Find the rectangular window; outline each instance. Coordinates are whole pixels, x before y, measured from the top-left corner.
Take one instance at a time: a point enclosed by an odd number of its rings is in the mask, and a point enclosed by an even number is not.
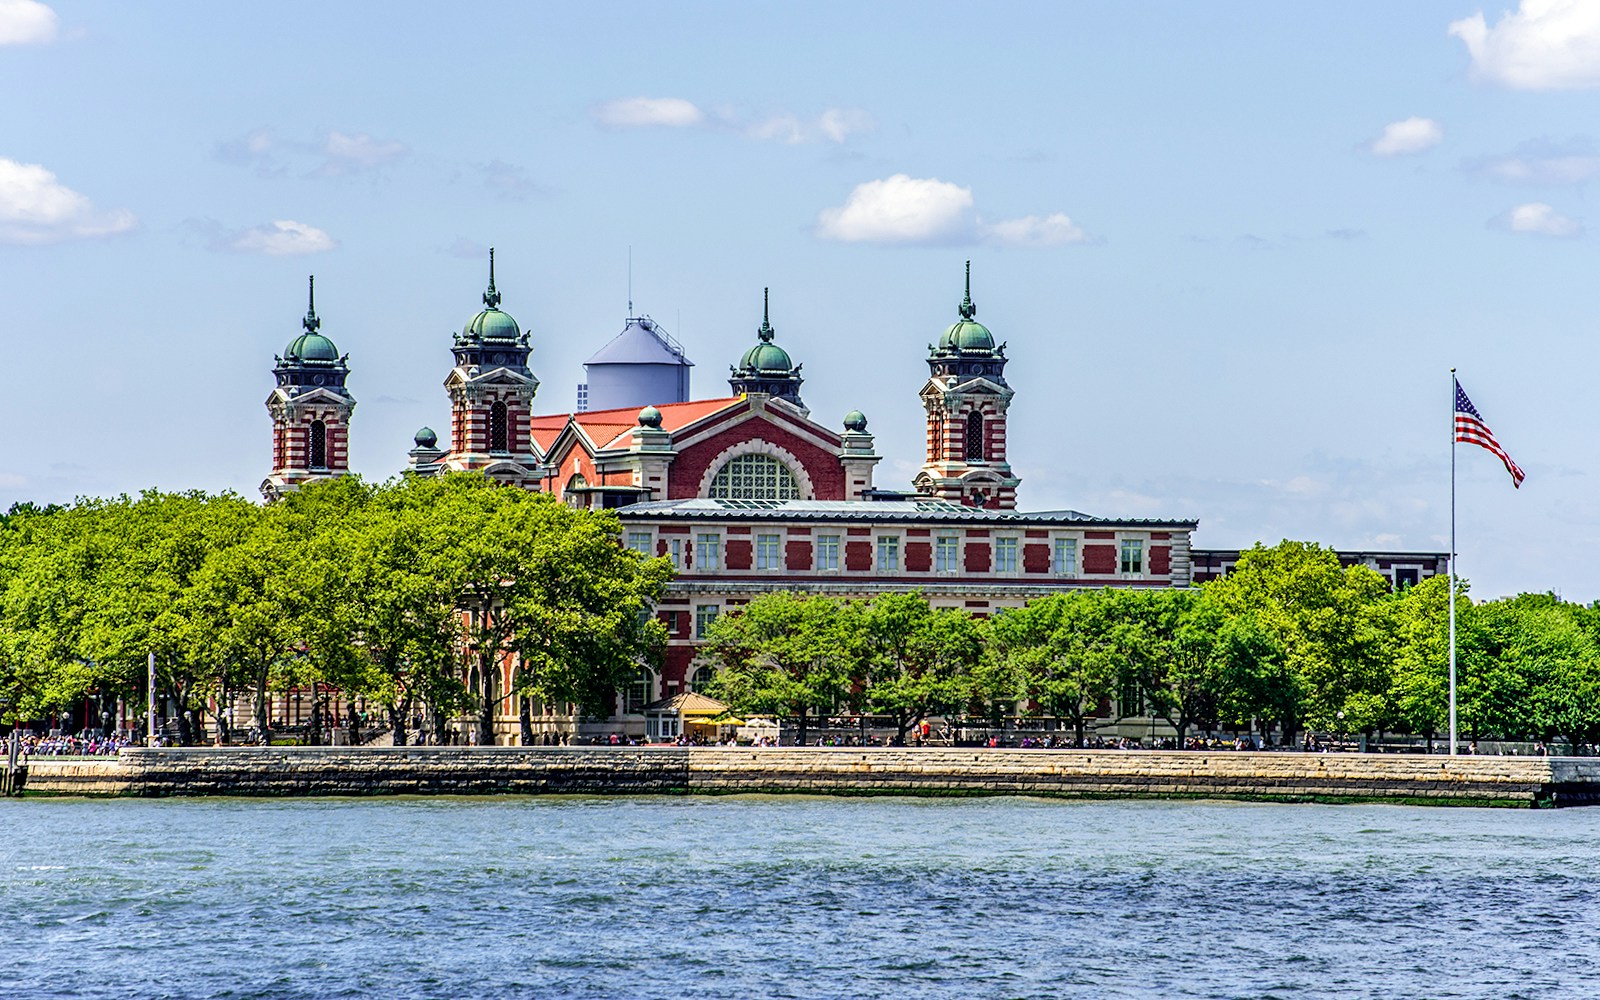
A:
[[[1121,681],[1118,697],[1118,712],[1123,717],[1140,715],[1143,711],[1143,700],[1141,686],[1137,678],[1126,678]]]
[[[1018,541],[1016,537],[997,537],[994,541],[995,548],[994,559],[994,571],[998,574],[1015,574],[1017,570]]]
[[[935,570],[939,573],[954,573],[959,571],[960,547],[960,538],[956,536],[940,536],[936,538],[935,555]]]
[[[651,555],[651,533],[647,531],[628,531],[627,536],[627,548],[647,556]]]
[[[1143,540],[1124,539],[1121,544],[1120,555],[1120,571],[1125,574],[1138,574],[1143,572]]]
[[[642,671],[626,688],[624,710],[625,714],[639,714],[649,702],[651,686],[651,674]]]
[[[704,639],[711,624],[720,614],[719,605],[698,605],[696,609],[696,615],[695,638]]]
[[[1077,571],[1077,539],[1057,538],[1054,542],[1052,572],[1058,575],[1075,575]]]
[[[695,565],[698,570],[716,570],[720,568],[720,535],[715,533],[701,533],[696,536],[695,549]]]
[[[896,572],[900,569],[899,548],[899,536],[880,536],[877,541],[877,568],[879,572]]]
[[[762,534],[756,536],[756,569],[761,570],[777,570],[782,568],[780,549],[780,536],[773,534]]]
[[[840,541],[839,536],[824,535],[816,537],[816,569],[837,571],[839,567],[839,551]]]

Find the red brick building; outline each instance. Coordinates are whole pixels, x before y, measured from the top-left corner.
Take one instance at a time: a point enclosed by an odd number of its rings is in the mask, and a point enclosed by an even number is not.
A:
[[[887,592],[921,590],[934,604],[988,614],[1064,588],[1181,587],[1225,572],[1238,553],[1194,552],[1190,543],[1196,520],[1102,517],[1070,510],[1018,512],[1018,479],[1008,462],[1007,419],[1013,391],[1005,380],[1006,347],[976,320],[970,277],[957,316],[925,358],[930,374],[919,393],[926,421],[924,461],[908,492],[880,489],[873,479],[879,459],[865,415],[852,410],[837,429],[813,419],[801,397],[802,369],[778,343],[766,302],[755,342],[732,368],[728,395],[682,402],[648,398],[648,387],[626,406],[583,412],[534,413],[539,381],[528,366],[529,337],[500,306],[492,259],[484,306],[453,340],[454,365],[444,382],[452,408],[450,445],[444,449],[430,428],[419,430],[409,464],[418,473],[473,468],[511,485],[553,493],[572,505],[617,510],[627,547],[671,559],[677,572],[657,610],[671,637],[666,660],[619,695],[617,714],[598,729],[643,734],[645,705],[704,686],[711,672],[697,657],[698,643],[714,617],[774,589],[860,598]],[[473,665],[474,688],[500,698],[496,738],[514,741],[520,708],[511,697],[512,663]],[[1400,584],[1442,571],[1442,557],[1374,553],[1372,561]],[[628,386],[659,387],[659,372],[643,372],[631,382],[625,362],[607,371],[607,397],[626,398]],[[547,734],[577,729],[568,706],[532,706],[537,728]],[[329,424],[344,434],[349,409]]]

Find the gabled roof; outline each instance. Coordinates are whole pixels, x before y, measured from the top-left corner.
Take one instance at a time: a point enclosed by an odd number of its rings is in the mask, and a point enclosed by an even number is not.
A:
[[[629,318],[623,331],[586,361],[585,366],[608,364],[650,364],[692,366],[680,347],[670,341],[649,317]]]
[[[530,417],[530,426],[534,439],[547,455],[569,423],[574,424],[597,450],[623,446],[626,442],[617,440],[638,426],[639,408],[628,407],[615,409]],[[744,396],[662,404],[656,407],[662,415],[661,429],[674,432],[702,419],[744,402]]]
[[[653,703],[645,707],[644,711],[652,713],[670,713],[675,712],[683,716],[712,717],[728,714],[730,706],[700,693],[688,691]]]

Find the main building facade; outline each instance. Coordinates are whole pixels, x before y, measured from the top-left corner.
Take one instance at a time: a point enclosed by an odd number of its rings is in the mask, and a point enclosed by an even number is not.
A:
[[[1006,350],[976,318],[970,274],[955,318],[926,356],[927,378],[919,393],[926,425],[924,462],[907,489],[882,489],[873,478],[880,459],[863,413],[851,410],[836,428],[814,419],[802,399],[802,369],[779,344],[765,303],[755,342],[731,368],[728,395],[691,400],[687,356],[647,318],[630,318],[622,333],[590,360],[575,412],[537,413],[540,381],[529,367],[530,337],[500,306],[492,253],[483,305],[450,344],[454,364],[444,379],[451,415],[448,443],[429,428],[419,430],[407,465],[417,475],[472,469],[510,486],[548,492],[575,506],[616,510],[628,548],[671,559],[677,573],[657,609],[671,639],[665,661],[619,695],[614,717],[586,728],[643,734],[645,705],[704,687],[712,671],[696,654],[710,621],[764,592],[784,590],[852,597],[916,589],[935,604],[986,615],[1055,591],[1088,587],[1182,587],[1226,570],[1238,553],[1193,551],[1196,520],[1100,517],[1069,510],[1024,512],[1017,509],[1019,479],[1008,462],[1007,423],[1013,392],[1005,377]],[[276,362],[277,385],[267,404],[274,421],[273,468],[261,488],[270,500],[313,478],[346,475],[349,421],[356,402],[345,387],[346,360],[320,331],[313,304],[297,337]],[[512,696],[513,661],[473,664],[467,674],[494,704],[496,740],[514,741],[522,706]],[[1386,567],[1392,581],[1411,558],[1420,577],[1444,570],[1437,557],[1375,552],[1361,560]],[[567,706],[533,705],[530,711],[543,735],[580,729]]]

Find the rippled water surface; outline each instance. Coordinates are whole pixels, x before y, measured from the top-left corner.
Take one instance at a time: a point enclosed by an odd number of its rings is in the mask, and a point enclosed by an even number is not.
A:
[[[0,898],[6,931],[0,951],[0,996],[33,997],[900,997],[1580,997],[1600,994],[1600,810],[1530,812],[1379,806],[740,797],[318,800],[0,801]]]

